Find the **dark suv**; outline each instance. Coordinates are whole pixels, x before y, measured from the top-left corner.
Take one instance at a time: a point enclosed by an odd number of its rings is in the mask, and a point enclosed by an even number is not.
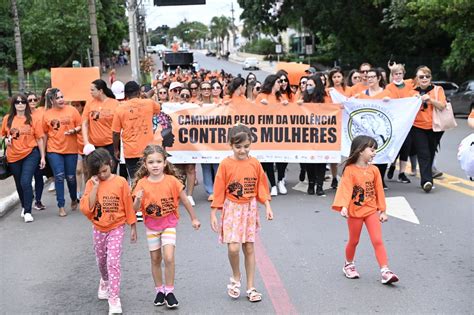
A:
[[[448,98],[451,102],[454,114],[465,114],[469,115],[471,111],[474,107],[474,80],[470,80],[465,82],[460,86],[458,90],[449,97]]]

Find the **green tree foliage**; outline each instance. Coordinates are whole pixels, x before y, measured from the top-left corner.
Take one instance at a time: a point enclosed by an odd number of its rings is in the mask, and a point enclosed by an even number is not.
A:
[[[334,60],[339,60],[342,64],[354,67],[365,60],[378,65],[385,65],[389,58],[405,63],[411,71],[416,65],[425,64],[438,70],[443,62],[444,69],[455,72],[457,77],[463,77],[472,72],[474,49],[473,45],[474,2],[469,0],[354,0],[349,2],[338,0],[307,1],[299,0],[289,1],[267,0],[237,0],[243,10],[241,17],[244,21],[246,29],[255,29],[267,34],[275,35],[288,27],[299,29],[302,23],[306,32],[316,35],[317,53]]]
[[[14,27],[12,18],[11,14],[10,3],[9,1],[0,7],[0,65],[5,67],[12,68],[16,67],[15,53],[14,36]]]
[[[18,7],[20,20],[25,68],[29,70],[61,66],[69,66],[74,59],[86,59],[86,49],[90,46],[89,31],[89,21],[87,1],[81,0],[70,0],[66,1],[54,0],[43,1],[39,0],[18,0]],[[127,37],[128,28],[126,19],[124,2],[120,0],[96,0],[98,23],[99,43],[101,54],[107,56],[121,44],[123,38]],[[3,33],[3,23],[10,23],[13,28],[11,17],[6,20],[1,19],[0,27]],[[4,41],[13,43],[13,36],[4,38],[3,35],[0,44]],[[7,14],[2,11],[2,15]]]
[[[210,30],[212,38],[217,39],[218,43],[218,51],[222,51],[223,49],[223,43],[225,38],[229,39],[230,33],[232,29],[232,24],[231,19],[223,15],[219,17],[216,16],[211,19]]]
[[[180,22],[176,27],[169,30],[167,34],[171,37],[175,36],[182,39],[186,43],[193,45],[199,40],[208,36],[209,31],[208,27],[204,24],[200,22],[195,21],[189,22],[185,20]]]

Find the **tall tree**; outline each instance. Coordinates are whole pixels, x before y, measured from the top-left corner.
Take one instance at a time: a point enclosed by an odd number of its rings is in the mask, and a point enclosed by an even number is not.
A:
[[[21,36],[20,28],[20,24],[17,6],[17,0],[11,0],[11,5],[12,13],[14,24],[14,33],[15,43],[16,57],[17,67],[19,86],[19,90],[23,92],[25,89],[25,79],[23,59],[22,43]]]
[[[89,21],[90,27],[90,34],[92,43],[93,61],[93,65],[96,67],[100,67],[100,60],[99,41],[97,29],[97,24],[96,5],[95,0],[88,0]]]
[[[224,44],[224,39],[228,38],[227,39],[227,47],[229,47],[229,33],[231,29],[232,23],[231,24],[231,19],[223,15],[219,17],[214,16],[211,20],[210,28],[211,34],[212,37],[217,39],[218,43],[218,49],[222,54],[224,51]]]

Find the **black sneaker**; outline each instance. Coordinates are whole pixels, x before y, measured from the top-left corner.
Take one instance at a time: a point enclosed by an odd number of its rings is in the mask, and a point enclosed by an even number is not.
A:
[[[443,176],[443,172],[441,172],[437,170],[433,170],[432,173],[432,177],[433,179],[438,178]]]
[[[411,183],[410,179],[408,179],[406,175],[404,174],[406,173],[400,173],[398,176],[398,182],[405,183]]]
[[[173,308],[178,307],[179,304],[177,300],[172,292],[169,292],[165,297],[165,301],[168,308]]]
[[[165,294],[162,292],[158,292],[154,301],[154,305],[157,306],[161,306],[165,304]]]
[[[302,182],[305,180],[306,175],[306,171],[305,169],[301,169],[300,172],[299,177],[299,181]]]
[[[307,192],[309,196],[310,195],[314,195],[315,193],[315,184],[313,183],[309,183]]]
[[[432,190],[433,186],[434,185],[430,182],[425,182],[423,186],[422,187],[425,192],[428,193]]]
[[[384,181],[383,182],[383,188],[384,190],[388,190],[388,186],[386,185]]]
[[[389,179],[392,179],[394,175],[395,167],[395,165],[391,165],[389,168],[387,175],[388,180]]]
[[[332,180],[331,184],[331,188],[336,189],[337,189],[338,185],[338,181],[336,177],[335,176]]]
[[[323,186],[321,185],[317,185],[316,194],[318,196],[326,196],[325,191],[324,193]]]

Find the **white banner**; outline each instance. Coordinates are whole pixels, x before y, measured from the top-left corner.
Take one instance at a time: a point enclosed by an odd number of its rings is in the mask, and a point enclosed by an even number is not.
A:
[[[344,156],[349,156],[351,142],[357,135],[365,135],[373,137],[378,143],[377,155],[374,160],[374,164],[384,164],[393,162],[397,156],[399,151],[411,128],[421,105],[421,99],[417,97],[385,100],[363,99],[349,99],[333,89],[330,93],[334,103],[342,103],[345,109],[343,112],[343,129],[341,154]]]

